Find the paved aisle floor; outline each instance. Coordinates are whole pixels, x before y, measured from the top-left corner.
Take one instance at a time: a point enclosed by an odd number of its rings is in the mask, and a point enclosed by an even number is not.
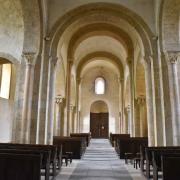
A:
[[[145,178],[141,175],[139,170],[135,170],[132,166],[133,165],[125,165],[124,160],[120,160],[117,155],[115,151],[111,146],[108,140],[106,139],[92,139],[91,142],[90,146],[87,148],[86,152],[83,157],[82,160],[73,161],[73,163],[68,167],[63,166],[61,173],[58,175],[57,180],[145,180]]]

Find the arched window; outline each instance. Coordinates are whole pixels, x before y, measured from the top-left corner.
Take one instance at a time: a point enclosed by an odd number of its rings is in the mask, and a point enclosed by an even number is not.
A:
[[[10,92],[10,88],[11,74],[11,68],[12,68],[10,63],[8,63],[0,65],[0,97],[2,98],[9,99]]]
[[[101,95],[105,93],[105,81],[102,77],[98,77],[97,79],[96,77],[95,84],[95,92],[97,95]]]

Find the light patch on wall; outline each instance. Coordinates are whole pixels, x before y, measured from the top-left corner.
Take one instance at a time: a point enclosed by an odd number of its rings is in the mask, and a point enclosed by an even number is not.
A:
[[[90,131],[90,119],[89,121],[90,117],[87,117],[87,116],[83,118],[83,132],[85,132],[85,133]]]
[[[2,67],[2,73],[1,80],[0,93],[0,97],[7,99],[9,99],[10,89],[11,73],[11,64],[3,64]]]
[[[109,132],[114,133],[115,133],[115,118],[114,117],[110,117],[109,126]]]

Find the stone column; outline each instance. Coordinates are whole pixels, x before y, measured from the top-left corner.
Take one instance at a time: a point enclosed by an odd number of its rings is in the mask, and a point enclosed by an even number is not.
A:
[[[145,66],[146,85],[146,92],[147,102],[146,100],[147,106],[147,114],[148,132],[148,138],[149,146],[154,146],[155,144],[155,117],[156,119],[155,112],[155,95],[154,91],[153,74],[153,67],[152,62],[150,57],[146,57]]]
[[[124,79],[118,78],[119,86],[119,98],[120,110],[119,114],[120,122],[120,133],[123,133],[124,131]]]
[[[30,135],[31,121],[31,117],[32,99],[34,74],[34,67],[35,57],[35,53],[24,53],[22,56],[24,59],[26,63],[25,70],[25,76],[24,89],[24,93],[22,109],[22,119],[21,134],[21,138],[20,136],[21,143],[30,143]]]
[[[41,62],[40,80],[39,85],[38,110],[37,120],[36,137],[36,143],[39,144],[45,144],[46,142],[46,121],[45,123],[46,118],[47,102],[48,104],[47,97],[48,83],[48,79],[49,73],[48,72],[50,63],[49,65],[50,58],[49,55],[50,41],[44,41],[43,44],[43,48]]]
[[[134,105],[135,95],[135,91],[134,76],[134,62],[132,57],[128,57],[127,59],[128,67],[129,65],[130,80],[131,97],[131,121],[130,125],[131,124],[130,128],[130,132],[131,136],[135,136],[135,130],[134,126],[135,128],[134,124],[135,126],[134,120],[135,122],[134,113]]]
[[[70,105],[71,87],[71,72],[73,61],[72,59],[69,59],[67,63],[67,70],[66,85],[66,135],[69,136],[70,134],[70,113],[71,109]]]
[[[122,133],[124,133],[125,125],[124,126],[125,122],[124,111],[124,103],[125,101],[124,96],[125,98],[124,93],[124,79],[120,79],[121,87],[121,113],[122,127]]]
[[[79,95],[80,91],[79,93],[80,89],[81,78],[77,78],[76,81],[76,132],[80,132],[79,121],[79,102],[80,100]]]
[[[135,125],[134,123],[135,127],[135,137],[140,137],[140,108],[138,103],[138,99],[139,98],[135,99],[135,105],[134,103],[135,107],[135,117],[134,115],[135,119]]]
[[[162,146],[166,145],[166,130],[165,125],[166,125],[165,121],[164,106],[164,97],[162,75],[162,66],[161,59],[158,53],[158,43],[157,38],[153,38],[154,43],[153,46],[153,54],[148,58],[151,58],[152,72],[153,70],[152,76],[153,74],[153,87],[154,93],[153,95],[155,99],[155,104],[152,105],[156,106],[154,108],[155,115],[154,120],[155,124],[154,129],[155,127],[155,145],[160,146]]]
[[[57,96],[56,99],[56,113],[55,128],[55,133],[54,131],[55,136],[59,136],[63,135],[63,130],[64,128],[63,129],[64,123],[64,119],[63,121],[64,116],[63,118],[64,112],[64,103],[63,105],[64,101],[64,98],[61,96]]]
[[[0,88],[1,88],[1,84],[2,76],[2,65],[0,65]],[[0,89],[0,90],[1,90],[1,89]]]
[[[173,115],[172,119],[173,131],[173,144],[176,145],[180,145],[180,104],[179,89],[178,78],[177,63],[180,56],[180,52],[168,52],[169,67],[171,74],[171,81],[170,79],[171,85],[170,84],[171,93],[170,91],[172,108]]]
[[[144,96],[141,96],[137,98],[137,103],[139,107],[139,113],[140,127],[140,131],[139,133],[140,137],[146,137],[147,135],[147,124],[146,109],[146,100]]]
[[[53,138],[54,116],[54,104],[55,106],[54,99],[54,87],[55,85],[54,80],[55,72],[55,68],[58,58],[56,57],[50,57],[49,62],[48,78],[47,93],[47,97],[46,112],[46,116],[45,135],[45,143],[48,144],[52,144]]]
[[[71,105],[70,106],[70,133],[74,133],[75,131],[74,132],[75,128],[75,106]]]
[[[130,134],[131,128],[131,110],[130,106],[128,106],[125,108],[125,112],[126,118],[125,123],[124,127],[125,125],[125,133],[128,134],[126,133]]]

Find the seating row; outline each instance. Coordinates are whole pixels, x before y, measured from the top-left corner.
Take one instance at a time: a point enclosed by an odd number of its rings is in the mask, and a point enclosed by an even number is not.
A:
[[[151,147],[141,146],[141,150],[140,154],[141,160],[141,171],[144,172],[145,170],[145,175],[148,179],[151,178],[151,168],[152,166],[153,174],[153,180],[158,180],[159,178],[159,172],[163,173],[162,174],[162,179],[165,180],[178,180],[180,176],[179,166],[180,162],[180,147],[178,146],[155,147]]]
[[[24,144],[2,143],[0,143],[0,166],[3,170],[0,172],[3,173],[0,177],[4,177],[4,179],[15,179],[20,180],[23,178],[19,178],[31,173],[33,174],[28,176],[28,178],[35,177],[33,176],[39,177],[39,171],[40,173],[40,177],[45,175],[45,180],[49,180],[49,179],[51,175],[53,179],[57,174],[57,170],[61,170],[61,165],[62,147],[58,147],[50,145],[40,145]],[[40,168],[38,170],[36,165],[34,166],[35,162],[39,164]],[[34,172],[28,173],[28,169],[31,170],[33,169],[33,171]],[[26,156],[29,161],[26,161],[26,157],[25,159],[22,159]],[[7,167],[9,163],[10,167]],[[23,167],[21,171],[20,167]],[[42,172],[45,170],[45,173]],[[6,161],[6,163],[2,162]]]

